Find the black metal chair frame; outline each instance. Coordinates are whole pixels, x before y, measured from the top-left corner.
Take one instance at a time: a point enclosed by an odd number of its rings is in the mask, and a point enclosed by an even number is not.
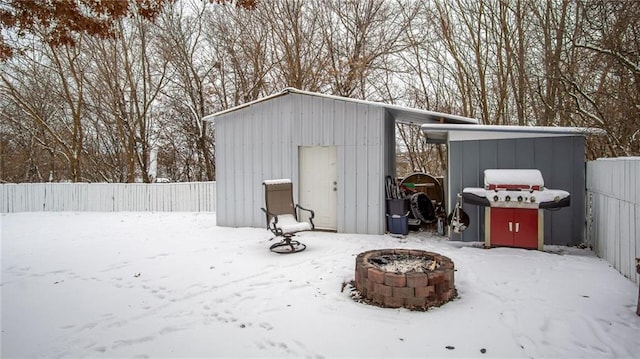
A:
[[[282,240],[270,246],[270,250],[275,253],[284,254],[299,252],[306,249],[306,245],[296,240],[291,239],[297,232],[316,229],[313,220],[315,215],[314,211],[303,207],[294,203],[293,198],[292,184],[289,180],[285,179],[283,180],[266,181],[262,183],[265,187],[265,203],[267,208],[261,208],[266,217],[267,229],[273,233],[275,237],[270,240],[282,236]],[[295,219],[296,223],[305,223],[298,221],[300,210],[306,211],[310,213],[309,220],[310,228],[301,229],[297,230],[285,231],[279,223],[284,215],[291,215]],[[274,198],[270,192],[278,190],[281,191],[280,198]],[[277,210],[270,208],[276,206]],[[278,202],[273,204],[274,200]]]

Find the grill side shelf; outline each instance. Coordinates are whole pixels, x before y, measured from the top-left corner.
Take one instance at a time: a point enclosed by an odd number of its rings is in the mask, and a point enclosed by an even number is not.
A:
[[[482,197],[474,194],[473,193],[463,192],[462,195],[464,203],[474,205],[487,207],[491,206],[490,202],[486,197]]]
[[[556,202],[557,201],[551,201],[543,202],[539,203],[539,208],[544,209],[552,209],[556,208],[569,207],[570,205],[570,196],[566,196],[568,197],[563,198]]]

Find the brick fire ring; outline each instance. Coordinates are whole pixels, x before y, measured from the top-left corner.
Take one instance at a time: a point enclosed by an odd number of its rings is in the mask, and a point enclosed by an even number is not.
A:
[[[395,308],[403,307],[415,310],[426,310],[431,307],[439,306],[455,298],[457,294],[454,284],[454,264],[450,258],[433,252],[409,249],[382,249],[360,253],[356,258],[355,281],[355,289],[359,293],[358,298],[367,303],[384,307]],[[427,269],[410,270],[406,272],[385,270],[379,263],[379,258],[388,258],[390,257],[423,259],[432,265]]]

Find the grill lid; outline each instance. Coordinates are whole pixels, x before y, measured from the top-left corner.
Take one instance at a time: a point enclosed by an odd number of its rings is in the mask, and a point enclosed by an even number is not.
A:
[[[488,169],[484,171],[484,185],[485,189],[494,190],[502,189],[511,190],[540,190],[544,188],[544,181],[541,172],[536,169]]]
[[[539,208],[555,208],[570,206],[570,194],[566,191],[554,189],[548,189],[544,187],[544,182],[541,172],[536,169],[488,169],[484,171],[484,188],[464,188],[462,196],[466,203],[482,206],[495,207],[528,208],[534,209]]]

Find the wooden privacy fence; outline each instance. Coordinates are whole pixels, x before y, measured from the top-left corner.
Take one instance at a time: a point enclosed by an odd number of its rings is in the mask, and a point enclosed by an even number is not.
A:
[[[599,159],[587,163],[587,240],[598,256],[606,260],[615,268],[628,278],[640,284],[640,276],[636,273],[635,264],[635,258],[640,256],[640,157],[628,157],[624,158]]]
[[[96,211],[105,212],[128,211],[183,211],[188,212],[215,211],[216,182],[189,182],[187,183],[156,183],[152,184],[134,183],[44,183],[2,184],[0,192],[0,213],[43,211]]]

